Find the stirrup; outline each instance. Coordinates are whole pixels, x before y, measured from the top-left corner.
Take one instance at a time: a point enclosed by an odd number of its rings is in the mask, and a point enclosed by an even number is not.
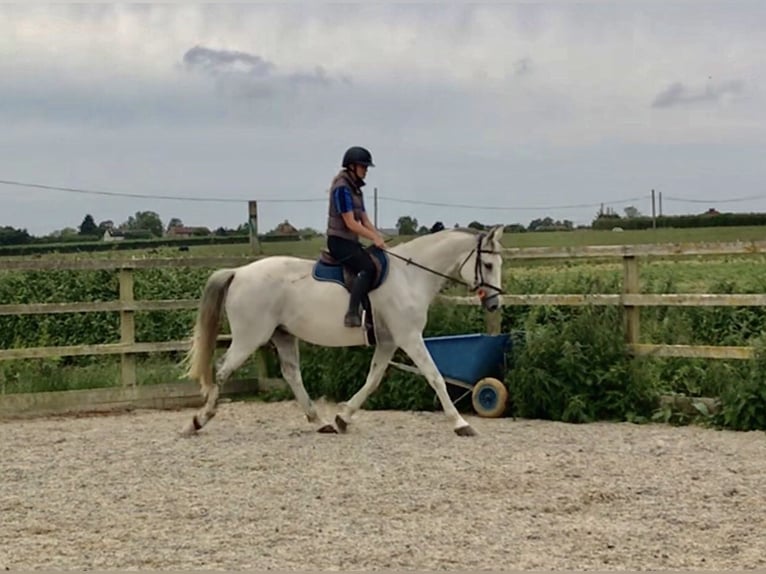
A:
[[[352,312],[347,312],[344,318],[344,325],[347,327],[360,327],[362,323],[361,324],[361,319],[359,315]]]

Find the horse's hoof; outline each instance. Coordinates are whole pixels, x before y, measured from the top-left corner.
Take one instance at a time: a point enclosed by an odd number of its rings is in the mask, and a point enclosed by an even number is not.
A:
[[[336,434],[338,433],[337,429],[331,424],[329,423],[324,425],[317,430],[317,432],[325,434]]]
[[[454,432],[459,436],[476,436],[478,433],[469,425],[467,425],[462,427],[456,428]]]
[[[345,433],[347,429],[347,424],[345,420],[340,417],[340,415],[336,415],[335,420],[336,425],[338,430],[342,433]]]
[[[186,438],[190,437],[196,434],[197,432],[193,423],[189,423],[180,433],[180,437]]]

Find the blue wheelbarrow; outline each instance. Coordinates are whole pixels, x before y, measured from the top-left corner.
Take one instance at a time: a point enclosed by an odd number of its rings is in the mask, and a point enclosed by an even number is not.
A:
[[[474,411],[480,416],[490,418],[501,417],[505,412],[508,402],[509,392],[503,381],[506,367],[506,353],[510,349],[511,339],[509,334],[491,335],[479,333],[454,335],[425,338],[424,342],[439,371],[447,384],[465,390],[453,401],[453,405],[470,394]],[[422,375],[417,367],[392,361],[389,364],[404,371]]]

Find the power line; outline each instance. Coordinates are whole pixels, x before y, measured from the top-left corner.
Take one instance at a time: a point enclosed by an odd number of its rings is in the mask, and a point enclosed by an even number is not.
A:
[[[395,203],[480,210],[534,211],[590,208],[599,207],[603,204],[612,205],[624,204],[649,199],[649,195],[629,198],[591,203],[567,204],[557,205],[517,206],[481,205],[443,202],[401,198],[379,195],[379,199]],[[245,203],[251,199],[245,198],[185,196],[176,196],[157,194],[120,192],[77,188],[7,180],[0,180],[0,184],[5,185],[67,192],[73,193],[119,197],[158,199],[192,202],[231,203]],[[766,193],[727,199],[694,199],[663,195],[663,200],[685,203],[733,203],[766,198]],[[327,197],[307,197],[303,198],[257,198],[260,203],[308,203],[327,202]]]
[[[669,196],[663,196],[663,200],[668,200],[685,203],[732,203],[765,198],[766,194],[757,194],[759,195],[746,196],[737,198],[725,199],[692,199]]]
[[[573,204],[566,205],[530,206],[500,206],[465,204],[399,198],[382,195],[378,198],[395,203],[482,210],[535,211],[561,209],[576,209],[600,207],[603,203],[614,204],[623,204],[647,199],[648,196],[630,198],[605,202]],[[198,202],[241,203],[250,201],[244,198],[176,196],[95,190],[23,182],[8,180],[0,180],[0,184],[84,194],[120,197],[157,199]],[[327,197],[313,197],[311,198],[258,198],[257,202],[266,203],[300,203],[327,202]]]
[[[64,187],[5,180],[0,180],[0,184],[43,189],[76,193],[120,197],[161,199],[187,201],[233,203],[242,203],[250,200],[242,198],[210,197],[172,196],[153,194],[131,193],[106,191],[100,190],[89,190],[77,188]],[[261,202],[325,202],[327,198],[265,198],[257,200]]]
[[[646,196],[617,200],[611,200],[608,202],[601,202],[585,204],[556,205],[540,206],[494,206],[467,204],[461,204],[441,202],[435,202],[419,200],[412,200],[379,196],[382,198],[394,202],[445,207],[452,207],[474,209],[499,210],[508,210],[512,211],[523,210],[534,210],[575,209],[599,207],[603,204],[617,204],[628,203],[648,199],[650,196]]]

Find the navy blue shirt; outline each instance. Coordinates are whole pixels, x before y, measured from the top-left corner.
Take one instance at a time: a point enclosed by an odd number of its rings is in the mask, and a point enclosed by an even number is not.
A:
[[[338,186],[333,191],[333,200],[336,208],[339,213],[343,213],[353,211],[352,191],[346,186]],[[365,211],[364,206],[361,211]]]

